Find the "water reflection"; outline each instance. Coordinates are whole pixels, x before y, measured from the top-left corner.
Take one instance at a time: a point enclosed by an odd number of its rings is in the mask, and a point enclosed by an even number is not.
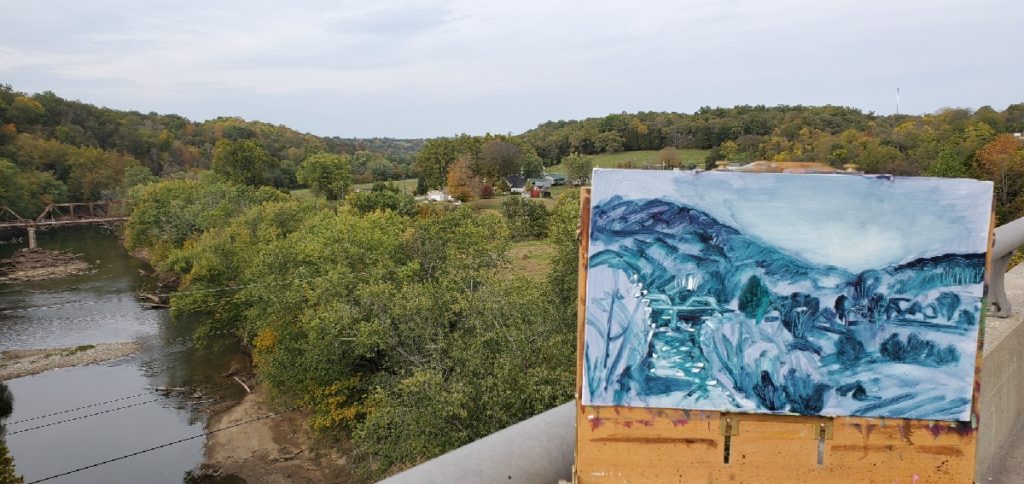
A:
[[[8,420],[7,444],[15,460],[17,472],[32,481],[204,432],[205,416],[200,407],[213,401],[236,400],[245,392],[222,374],[238,354],[237,344],[225,337],[199,349],[194,346],[189,335],[197,320],[172,321],[167,311],[142,309],[133,298],[135,290],[153,287],[146,263],[127,254],[113,235],[94,229],[65,229],[39,234],[40,247],[77,252],[96,267],[95,273],[57,280],[14,285],[0,285],[0,350],[60,347],[102,342],[139,341],[143,349],[132,357],[103,364],[56,370],[7,382],[18,404]],[[49,481],[71,483],[181,483],[185,473],[201,461],[204,438],[200,438]],[[146,395],[16,424],[21,420],[137,394]],[[189,388],[166,398],[152,388]],[[15,248],[0,245],[0,257],[9,256]],[[70,421],[32,430],[26,429],[65,420]]]

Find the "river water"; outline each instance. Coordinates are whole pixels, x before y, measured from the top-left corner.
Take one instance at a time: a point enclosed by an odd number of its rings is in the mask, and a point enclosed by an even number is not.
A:
[[[0,350],[65,347],[106,342],[138,341],[143,349],[130,358],[93,365],[62,369],[7,381],[14,398],[14,412],[7,420],[7,444],[15,460],[16,471],[31,482],[203,433],[206,419],[196,402],[213,399],[239,399],[243,390],[231,380],[223,377],[233,358],[239,358],[238,346],[226,337],[198,349],[189,336],[197,320],[174,320],[166,310],[144,310],[132,297],[137,290],[156,287],[147,262],[130,256],[111,233],[98,228],[62,228],[38,234],[40,248],[67,250],[79,254],[97,270],[90,274],[34,283],[0,284]],[[186,472],[202,462],[202,437],[50,480],[54,483],[181,483]],[[153,388],[201,388],[202,397],[191,391],[164,397]],[[21,245],[0,245],[0,259],[12,255]],[[36,417],[85,406],[90,407],[40,419]]]

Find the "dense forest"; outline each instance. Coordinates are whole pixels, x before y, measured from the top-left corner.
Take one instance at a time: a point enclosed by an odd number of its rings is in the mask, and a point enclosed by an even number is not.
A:
[[[852,162],[868,173],[982,178],[995,181],[1000,224],[1024,215],[1024,144],[1016,134],[1024,130],[1024,103],[1004,109],[946,109],[922,116],[881,116],[845,107],[765,106],[703,108],[694,113],[625,113],[577,121],[548,122],[519,135],[453,136],[422,140],[320,138],[279,126],[229,117],[195,123],[179,116],[116,111],[62,99],[51,93],[28,95],[0,86],[0,203],[30,214],[47,201],[125,197],[132,201],[124,242],[130,249],[145,249],[157,269],[179,275],[182,293],[171,300],[174,313],[204,313],[209,319],[194,337],[202,344],[210,333],[232,332],[251,350],[258,377],[282,408],[299,405],[309,413],[309,425],[328,441],[346,444],[355,479],[374,479],[445,452],[573,398],[579,193],[567,189],[555,203],[544,204],[511,196],[489,207],[423,203],[387,180],[418,178],[417,191],[444,187],[463,200],[501,196],[508,175],[535,177],[559,163],[572,180],[585,181],[590,155],[638,150],[706,149],[709,168],[717,161],[785,160],[820,161],[839,167]],[[524,271],[511,254],[523,243],[546,247],[548,261],[541,272]],[[281,188],[309,186],[315,197],[296,197]],[[377,180],[372,189],[356,191],[352,185]]]
[[[194,122],[181,116],[113,110],[62,98],[51,92],[28,95],[0,83],[0,204],[10,207],[23,217],[32,217],[47,203],[62,201],[81,201],[123,197],[123,183],[133,184],[149,176],[164,177],[212,167],[219,159],[252,158],[262,162],[261,181],[282,188],[296,186],[296,168],[308,156],[321,152],[348,155],[355,183],[412,178],[411,162],[424,141],[383,138],[361,139],[317,136],[301,133],[287,127],[233,117],[224,117],[202,122]]]
[[[233,332],[251,351],[259,379],[282,407],[298,405],[308,410],[310,426],[337,448],[349,448],[354,480],[371,480],[469,442],[570,399],[574,374],[575,311],[578,192],[569,192],[538,222],[543,228],[521,236],[545,241],[551,248],[551,270],[539,277],[524,277],[512,270],[509,253],[515,225],[496,213],[442,204],[415,204],[411,195],[381,183],[369,192],[352,193],[336,203],[325,199],[299,200],[272,189],[238,184],[208,171],[194,177],[165,180],[133,188],[134,209],[126,228],[126,244],[133,249],[147,249],[156,268],[181,275],[181,294],[172,298],[173,312],[205,313],[208,322],[195,333],[200,343],[211,333]]]

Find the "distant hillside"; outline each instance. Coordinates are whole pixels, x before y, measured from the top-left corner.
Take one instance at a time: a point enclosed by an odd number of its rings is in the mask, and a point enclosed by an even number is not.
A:
[[[0,85],[0,179],[19,179],[0,190],[0,205],[19,205],[30,214],[39,205],[53,201],[90,199],[110,195],[123,181],[126,169],[135,164],[147,168],[152,175],[161,176],[210,167],[216,143],[221,140],[255,140],[276,162],[278,169],[272,181],[276,187],[294,186],[296,166],[309,155],[321,151],[343,154],[358,154],[352,161],[354,179],[358,182],[386,179],[405,179],[413,175],[411,167],[413,156],[425,141],[412,139],[320,137],[279,125],[233,117],[223,117],[199,122],[177,115],[115,110],[61,97],[52,92],[32,94],[16,91],[9,85]]]

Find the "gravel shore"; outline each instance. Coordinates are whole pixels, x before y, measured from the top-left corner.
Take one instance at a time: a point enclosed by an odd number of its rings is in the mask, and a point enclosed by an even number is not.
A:
[[[91,272],[92,268],[89,264],[81,260],[79,255],[67,252],[42,249],[22,249],[14,256],[0,262],[0,282],[7,283],[14,283],[36,281],[70,276]]]
[[[73,347],[52,349],[10,350],[0,353],[0,380],[7,380],[36,374],[55,369],[97,363],[122,358],[133,354],[140,350],[140,345],[135,342],[121,342],[117,343],[102,343],[94,345],[84,345]]]

